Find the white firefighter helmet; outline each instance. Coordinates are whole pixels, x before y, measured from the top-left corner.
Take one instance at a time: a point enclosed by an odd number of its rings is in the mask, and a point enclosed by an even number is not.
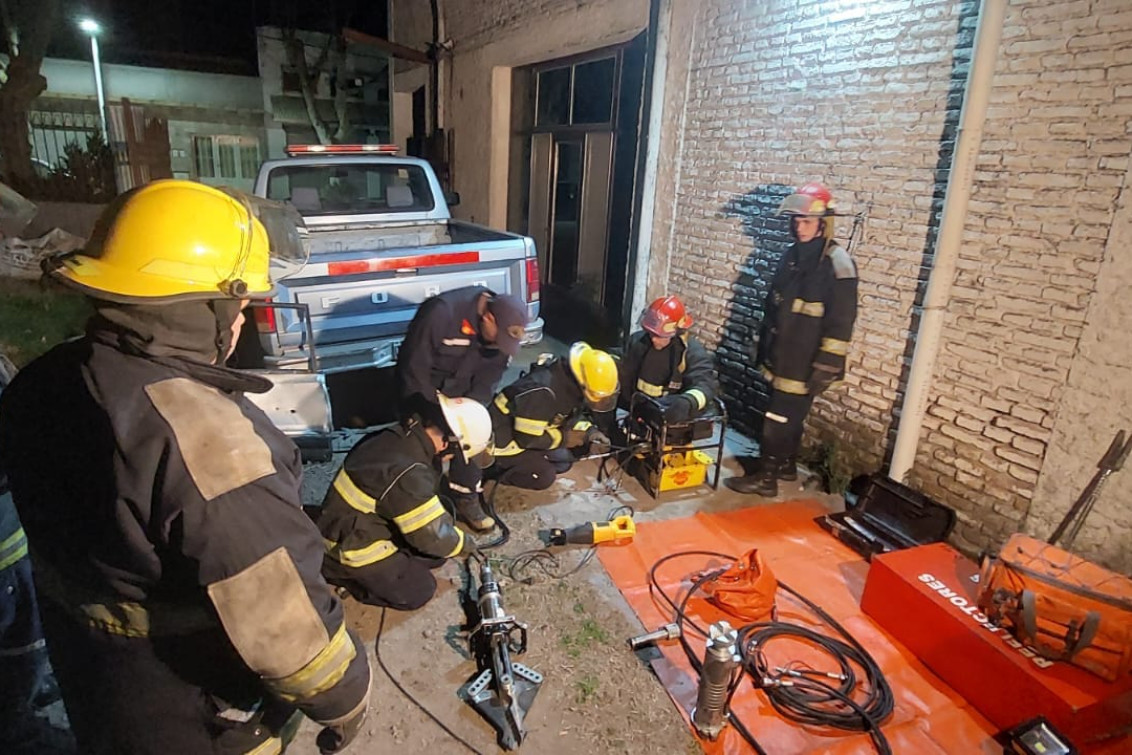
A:
[[[487,408],[473,399],[461,397],[450,398],[438,392],[438,401],[449,429],[458,444],[465,461],[470,462],[491,446],[493,433],[491,420]]]

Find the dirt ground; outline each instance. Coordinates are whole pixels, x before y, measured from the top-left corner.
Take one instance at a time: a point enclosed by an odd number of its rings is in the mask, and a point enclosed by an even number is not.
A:
[[[528,736],[521,749],[527,753],[696,753],[701,749],[648,665],[627,649],[626,639],[644,630],[596,559],[566,579],[552,579],[532,569],[516,576],[527,580],[501,579],[505,608],[529,626],[529,652],[517,659],[546,677],[526,721]],[[477,672],[460,628],[465,621],[458,594],[464,580],[462,565],[451,561],[436,573],[440,587],[436,599],[412,614],[388,611],[380,648],[388,669],[426,708],[479,752],[499,752],[493,728],[457,696],[457,690]],[[635,507],[638,521],[686,516],[698,510],[721,510],[765,501],[733,494],[722,486],[715,493],[705,486],[691,491],[667,493],[654,502],[636,481],[627,477],[612,491],[596,482],[597,463],[581,462],[548,491],[534,492],[500,487],[494,505],[512,530],[511,541],[490,553],[497,560],[540,546],[539,530],[605,517],[613,507],[625,504]],[[393,746],[407,753],[457,753],[469,750],[450,737],[401,694],[375,663],[371,715],[351,752],[387,752]],[[372,646],[382,611],[347,600],[349,625]],[[304,502],[317,504],[342,458],[336,455],[336,463],[307,466]],[[316,726],[307,721],[288,753],[315,754]],[[734,456],[748,451],[745,439],[733,437],[723,475],[740,473]],[[559,555],[565,569],[577,563],[586,549],[570,548]],[[799,491],[784,485],[786,493]]]

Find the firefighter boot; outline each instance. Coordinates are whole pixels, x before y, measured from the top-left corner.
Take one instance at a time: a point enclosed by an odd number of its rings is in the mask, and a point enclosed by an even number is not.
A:
[[[782,458],[778,465],[777,477],[779,480],[792,482],[798,480],[797,461],[797,457],[794,455]]]
[[[770,498],[776,497],[778,493],[777,482],[781,460],[775,457],[760,457],[755,472],[746,476],[729,478],[724,482],[730,489],[746,494],[755,494]]]
[[[460,494],[455,496],[453,502],[457,519],[471,527],[474,531],[483,532],[491,530],[495,525],[495,520],[487,514],[480,499],[480,494]]]

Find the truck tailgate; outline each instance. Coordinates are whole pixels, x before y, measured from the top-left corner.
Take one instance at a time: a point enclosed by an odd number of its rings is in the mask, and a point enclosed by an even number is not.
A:
[[[450,244],[432,247],[392,249],[378,252],[339,252],[318,254],[298,275],[279,281],[276,299],[308,306],[320,371],[334,371],[358,365],[354,357],[337,362],[343,351],[367,348],[378,342],[386,342],[386,351],[370,360],[375,365],[395,359],[395,344],[389,344],[390,339],[401,339],[420,304],[433,295],[467,286],[482,286],[500,293],[513,293],[522,297],[525,283],[525,249],[521,239],[505,239],[478,244]],[[295,311],[279,310],[276,332],[263,341],[267,353],[284,358],[305,358],[305,328]]]

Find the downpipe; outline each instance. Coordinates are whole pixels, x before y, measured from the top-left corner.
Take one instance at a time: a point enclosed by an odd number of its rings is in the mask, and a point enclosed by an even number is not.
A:
[[[904,482],[914,463],[941,341],[944,319],[951,295],[988,104],[1008,0],[982,0],[970,68],[962,106],[955,150],[944,200],[940,231],[935,250],[935,260],[928,284],[889,471],[889,477],[898,482]]]

